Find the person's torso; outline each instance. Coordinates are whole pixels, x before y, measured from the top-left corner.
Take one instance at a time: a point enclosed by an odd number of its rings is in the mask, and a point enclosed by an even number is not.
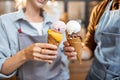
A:
[[[92,78],[99,80],[119,80],[120,78],[119,79],[120,71],[120,51],[119,53],[120,47],[120,25],[119,27],[120,23],[120,12],[119,8],[118,10],[110,10],[110,9],[112,2],[112,0],[107,6],[105,11],[101,17],[99,21],[98,26],[96,30],[95,37],[95,41],[97,44],[96,48],[94,54],[95,52],[95,60],[94,60],[92,65],[91,72],[89,75],[94,76],[90,78],[92,79],[87,79],[89,80],[94,79]],[[102,75],[99,75],[100,74]]]

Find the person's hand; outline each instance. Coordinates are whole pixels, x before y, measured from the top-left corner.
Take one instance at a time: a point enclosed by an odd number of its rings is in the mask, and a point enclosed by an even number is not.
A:
[[[78,58],[76,57],[77,53],[75,51],[74,47],[71,47],[67,41],[65,41],[64,44],[64,52],[66,56],[67,54],[68,59],[71,60],[76,60]]]
[[[52,63],[53,61],[57,56],[57,46],[55,45],[44,43],[34,43],[36,44],[31,44],[33,45],[26,47],[28,48],[23,49],[22,52],[24,53],[26,60],[34,60],[41,61],[45,62]]]

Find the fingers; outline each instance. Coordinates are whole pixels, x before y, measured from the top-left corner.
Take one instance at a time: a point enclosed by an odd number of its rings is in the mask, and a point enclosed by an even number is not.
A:
[[[51,64],[53,61],[57,56],[56,57],[57,53],[57,50],[52,50],[46,49],[42,49],[39,47],[34,47],[33,51],[34,49],[33,54],[33,59],[39,61],[47,62]]]
[[[69,44],[66,40],[63,44],[65,45],[63,46],[67,46],[65,47],[69,46]]]
[[[55,55],[57,54],[57,50],[55,50],[43,49],[39,47],[34,47],[33,50],[33,52],[37,52],[42,54],[46,54]]]
[[[52,60],[56,58],[57,50],[57,46],[51,44],[43,43],[34,43],[36,44],[32,44],[32,45],[25,48],[24,51],[24,56],[25,56],[27,60],[34,60],[34,57],[37,61],[39,59],[40,60],[44,60],[44,61],[48,60],[49,63],[49,60]]]
[[[45,62],[50,63],[50,64],[53,63],[53,60],[43,60],[39,58],[35,57],[34,60]]]
[[[51,50],[45,49],[41,49],[41,52],[39,53],[43,54],[52,55],[56,55],[57,54],[57,50]]]
[[[76,60],[77,59],[76,55],[75,57],[68,57],[68,60]]]
[[[73,57],[77,55],[77,53],[75,52],[65,52],[65,56],[66,55],[70,57],[72,57],[73,55]]]
[[[33,56],[39,58],[43,60],[52,60],[56,58],[58,56],[56,55],[46,55],[38,53],[33,53]]]
[[[44,48],[47,49],[45,48],[55,50],[57,49],[57,46],[52,44],[42,43],[35,43],[35,46],[37,46],[41,48]]]
[[[77,53],[75,52],[70,52],[72,53],[68,52],[70,53],[66,52],[65,54],[66,54],[69,60],[76,60],[78,58],[76,57]]]
[[[67,52],[73,52],[75,50],[74,47],[68,46],[70,47],[64,47],[64,51]]]
[[[40,53],[42,49],[41,48],[36,46],[36,47],[33,48],[33,52],[39,52]]]
[[[76,60],[77,58],[76,57],[77,53],[75,51],[74,47],[69,46],[69,44],[66,40],[64,43],[65,47],[64,45],[64,54],[67,55],[69,61],[70,60]]]
[[[52,61],[58,56],[54,55],[46,55],[38,53],[33,53],[34,59],[35,60],[42,61],[50,63],[54,62]]]

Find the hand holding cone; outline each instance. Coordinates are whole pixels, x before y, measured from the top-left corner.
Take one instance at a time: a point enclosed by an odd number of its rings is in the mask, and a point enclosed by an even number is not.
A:
[[[72,38],[68,37],[67,40],[69,42],[70,46],[74,47],[75,48],[75,52],[77,52],[77,59],[81,65],[82,62],[81,56],[82,54],[82,46],[81,42],[82,44],[81,39],[80,37]]]
[[[67,24],[67,29],[66,33],[67,41],[69,42],[70,46],[74,47],[76,52],[77,52],[77,59],[81,65],[82,61],[81,57],[82,53],[82,47],[81,36],[80,38],[79,34],[81,27],[79,23],[75,21],[69,21]]]

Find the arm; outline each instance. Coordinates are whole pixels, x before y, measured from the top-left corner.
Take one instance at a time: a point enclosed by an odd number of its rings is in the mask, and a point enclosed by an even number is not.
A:
[[[3,65],[5,61],[9,59],[11,55],[11,53],[9,45],[8,37],[7,37],[5,32],[5,28],[2,27],[4,26],[2,22],[1,17],[0,18],[0,78],[8,78],[15,74],[15,72],[12,73],[12,72],[8,75],[4,75],[6,74],[2,73],[3,67],[5,65]],[[6,69],[6,71],[7,71],[7,70]]]
[[[33,44],[18,52],[16,52],[16,54],[12,56],[11,57],[12,53],[12,52],[10,48],[10,42],[8,38],[7,32],[6,31],[5,26],[2,21],[0,16],[0,78],[8,78],[12,76],[15,70],[16,70],[27,61],[30,60],[34,60],[41,61],[45,62],[52,63],[55,58],[56,58],[57,50],[57,46],[51,44],[43,43],[37,43]]]
[[[12,57],[10,56],[12,55],[9,44],[10,44],[8,38],[6,31],[4,27],[4,23],[3,25],[2,21],[0,16],[0,78],[5,77],[7,78],[12,76],[14,71],[19,67],[25,62],[25,58],[22,51],[21,52],[17,52],[19,53],[17,54]]]
[[[3,75],[8,75],[12,73],[22,65],[26,62],[26,57],[25,59],[24,53],[25,52],[21,51],[17,53],[12,57],[7,58],[3,64],[0,72],[1,73],[5,74]]]
[[[86,37],[84,41],[83,52],[83,59],[87,59],[86,58],[88,59],[88,55],[90,58],[93,57],[93,54],[96,47],[96,44],[94,40],[94,37],[98,22],[99,22],[99,20],[103,13],[105,9],[107,4],[108,4],[109,0],[103,0],[105,1],[101,1],[98,5],[93,8],[90,18],[88,27],[88,31],[86,35]]]
[[[88,31],[86,35],[86,37],[84,41],[84,43],[82,51],[82,59],[84,60],[88,60],[92,58],[93,57],[93,53],[96,46],[96,44],[94,40],[94,36],[97,24],[96,26],[95,22],[97,14],[97,5],[92,11],[90,18],[88,29]],[[64,46],[65,53],[68,57],[68,59],[73,60],[71,59],[76,59],[76,54],[78,53],[74,52],[74,48],[69,46],[69,43],[68,42],[64,42],[65,48]]]
[[[95,22],[96,18],[97,14],[96,16],[97,10],[96,11],[97,7],[98,6],[94,7],[94,9],[92,11],[90,18],[88,27],[88,31],[85,38],[83,47],[82,52],[82,58],[83,60],[87,60],[92,58],[94,53],[93,53],[96,46],[96,44],[94,40],[95,31],[97,26]]]
[[[30,46],[20,51],[13,56],[8,58],[9,59],[5,59],[7,60],[3,63],[1,70],[1,74],[2,73],[6,75],[9,75],[10,74],[17,69],[27,61],[30,60],[34,60],[41,61],[45,62],[52,63],[55,58],[56,58],[57,50],[57,46],[50,44],[46,44],[48,43],[44,44],[46,43],[37,43],[33,44]]]

